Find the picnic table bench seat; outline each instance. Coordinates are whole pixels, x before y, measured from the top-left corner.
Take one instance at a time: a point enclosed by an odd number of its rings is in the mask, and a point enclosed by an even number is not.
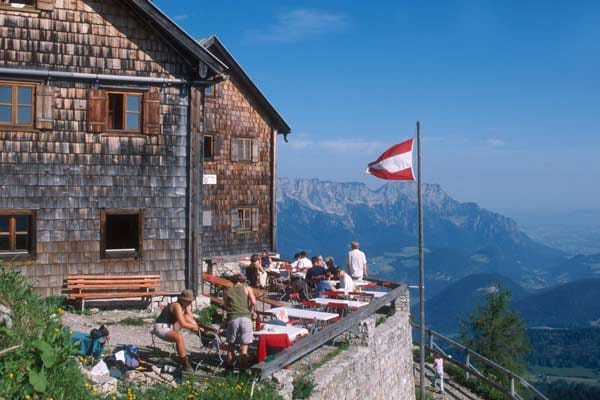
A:
[[[85,303],[86,300],[133,298],[141,298],[146,301],[151,300],[155,296],[177,296],[179,293],[160,291],[160,275],[157,274],[153,275],[68,275],[65,280],[66,282],[66,295],[68,299],[81,301],[81,310],[84,311]]]

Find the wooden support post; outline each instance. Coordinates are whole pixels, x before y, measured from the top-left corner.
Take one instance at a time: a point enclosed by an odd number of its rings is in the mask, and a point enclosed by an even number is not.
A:
[[[470,374],[468,369],[470,368],[470,354],[468,350],[466,352],[465,361],[465,365],[467,368],[465,374],[466,379],[468,379],[470,378]]]

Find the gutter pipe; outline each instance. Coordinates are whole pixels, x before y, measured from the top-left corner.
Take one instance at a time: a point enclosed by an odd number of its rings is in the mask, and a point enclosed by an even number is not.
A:
[[[150,84],[173,85],[185,85],[190,84],[193,86],[210,86],[228,79],[228,75],[222,74],[218,75],[215,79],[207,80],[196,80],[192,81],[183,79],[171,78],[141,77],[142,76],[121,75],[99,74],[58,71],[54,71],[47,69],[30,69],[10,68],[0,67],[0,74],[6,75],[21,76],[44,78],[48,80],[53,78],[60,79],[103,81]]]

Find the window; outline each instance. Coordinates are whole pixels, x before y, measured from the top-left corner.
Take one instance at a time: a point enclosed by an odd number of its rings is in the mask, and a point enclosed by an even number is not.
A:
[[[144,93],[126,92],[108,92],[103,89],[89,89],[88,94],[88,105],[87,109],[88,131],[98,133],[102,133],[108,130],[115,131],[120,131],[126,134],[133,133],[161,134],[161,114],[160,99],[161,93],[156,88]]]
[[[35,7],[35,0],[14,0],[16,1],[8,0],[0,0],[0,4],[4,5],[4,4],[15,8],[34,7]]]
[[[216,97],[216,86],[214,85],[210,85],[212,86],[207,86],[205,89],[205,96],[208,97]]]
[[[141,130],[141,95],[137,94],[115,93],[108,93],[108,129],[119,130],[137,131]]]
[[[239,161],[251,161],[252,159],[252,139],[242,138],[238,138],[238,147],[237,149],[238,153],[238,157],[237,157]]]
[[[204,160],[213,160],[215,156],[215,136],[211,134],[204,136]]]
[[[35,212],[27,210],[0,210],[0,259],[7,260],[29,258],[35,255]]]
[[[232,210],[232,228],[234,232],[242,233],[247,232],[258,231],[258,207],[237,207]]]
[[[142,211],[136,210],[101,210],[101,258],[140,258],[142,254],[143,219],[143,215]]]
[[[255,139],[247,137],[237,137],[231,139],[231,157],[232,161],[254,162],[258,161],[258,143]]]
[[[0,83],[0,124],[32,126],[33,122],[34,86],[23,84]]]

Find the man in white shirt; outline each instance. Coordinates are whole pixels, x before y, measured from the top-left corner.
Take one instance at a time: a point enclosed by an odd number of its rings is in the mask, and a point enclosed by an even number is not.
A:
[[[367,269],[367,262],[365,253],[359,250],[359,243],[354,240],[351,244],[352,250],[348,253],[347,260],[347,264],[348,270],[353,280],[362,280],[364,276],[368,276]]]
[[[292,268],[296,269],[297,270],[307,270],[311,268],[313,264],[312,263],[307,257],[307,255],[305,251],[303,251],[299,253],[299,259],[295,261],[291,264]]]

